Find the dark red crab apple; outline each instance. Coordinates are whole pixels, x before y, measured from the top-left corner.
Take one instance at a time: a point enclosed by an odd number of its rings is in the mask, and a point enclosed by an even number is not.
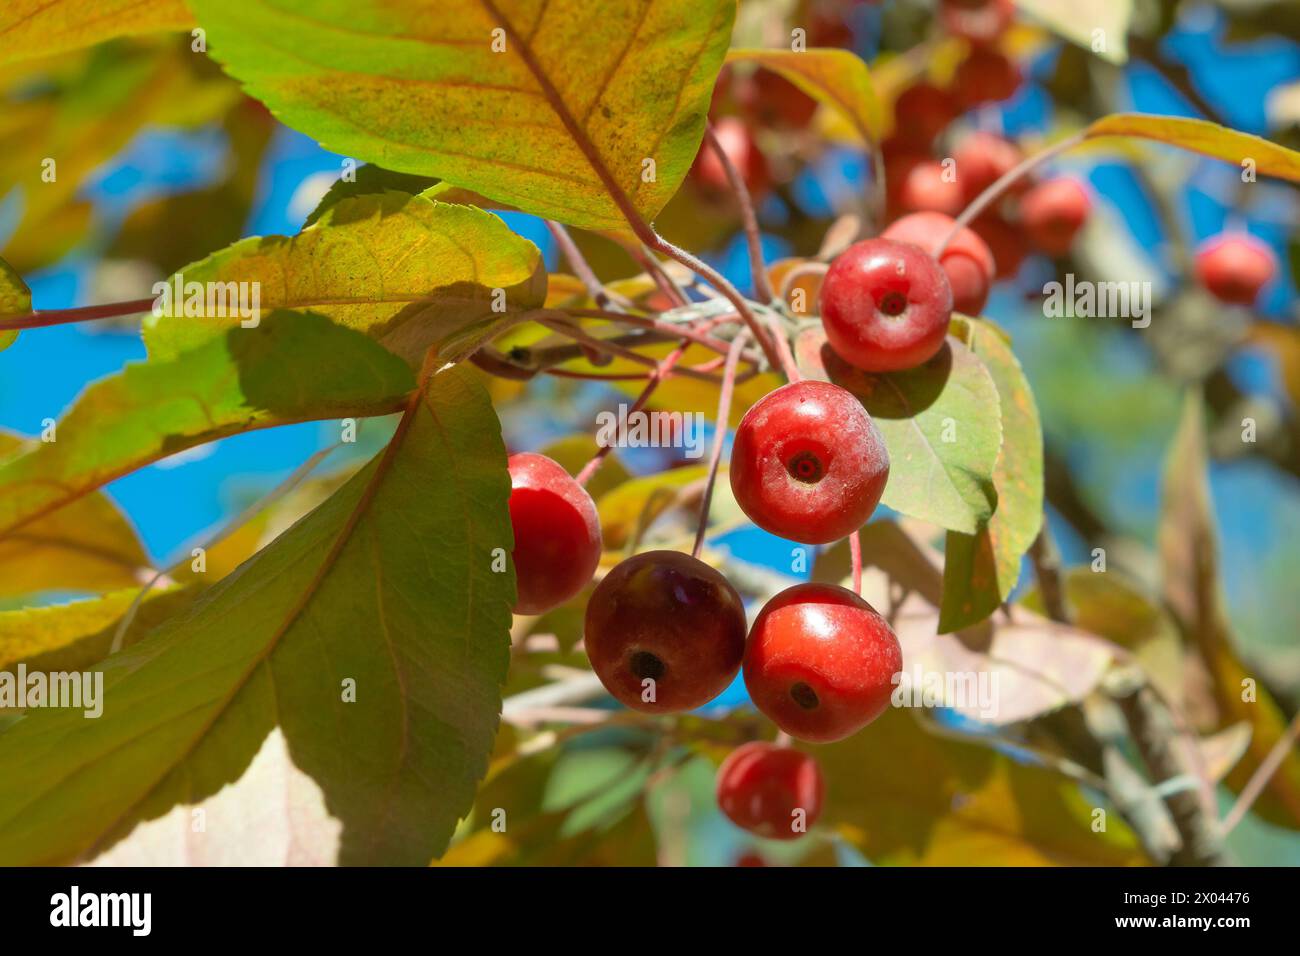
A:
[[[1051,256],[1061,256],[1068,252],[1076,236],[1086,221],[1091,210],[1092,202],[1087,188],[1075,178],[1063,177],[1049,180],[1035,186],[1024,195],[1020,205],[1021,222],[1031,243],[1042,252]]]
[[[992,251],[984,241],[968,227],[962,227],[938,258],[952,289],[954,310],[967,315],[979,316],[985,306],[996,272],[996,265]],[[881,238],[910,243],[933,255],[952,230],[956,220],[939,212],[918,212],[899,218],[881,233]]]
[[[744,653],[746,624],[742,600],[723,574],[687,554],[673,551],[652,551],[633,556],[615,566],[596,587],[588,603],[585,618],[584,643],[592,667],[609,693],[627,706],[644,712],[663,713],[693,709],[708,702],[728,686],[738,671]]]
[[[592,578],[601,554],[601,534],[596,507],[589,494],[554,460],[536,453],[518,453],[507,460],[512,486],[509,508],[515,543],[513,555],[517,586],[516,614],[539,614],[558,606],[578,594]]]
[[[865,600],[843,587],[811,583],[793,586],[772,598],[758,614],[749,636],[744,661],[744,681],[755,706],[792,737],[811,742],[830,742],[848,737],[878,717],[889,705],[894,675],[902,669],[902,648],[888,623]]]
[[[1252,305],[1263,287],[1277,272],[1277,257],[1269,246],[1255,237],[1245,233],[1223,233],[1208,240],[1196,251],[1195,266],[1199,281],[1217,298],[1226,304]]]
[[[889,474],[889,458],[883,439],[861,402],[847,390],[826,382],[807,380],[788,384],[769,393],[748,410],[736,431],[729,472],[732,489],[740,508],[760,527],[782,537],[812,545],[841,539],[865,524],[882,496]]]
[[[945,272],[934,258],[916,246],[877,237],[857,242],[833,261],[825,277],[820,294],[822,320],[830,345],[846,361],[871,373],[900,370],[918,366],[934,356],[942,347],[953,309],[953,293]]]
[[[767,838],[790,840],[803,836],[820,815],[824,796],[824,781],[818,762],[810,754],[765,742],[750,742],[732,751],[719,768],[716,783],[716,797],[720,809],[737,826]]]

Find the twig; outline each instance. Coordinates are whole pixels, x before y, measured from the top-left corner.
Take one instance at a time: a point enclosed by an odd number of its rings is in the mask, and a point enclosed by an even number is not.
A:
[[[548,219],[545,223],[575,274],[583,283],[592,299],[599,307],[622,313],[627,302],[616,302],[596,275],[567,230],[562,224]]]
[[[1073,619],[1060,575],[1060,558],[1048,526],[1045,514],[1040,531],[1030,548],[1029,555],[1035,571],[1047,616],[1060,623],[1071,624]]]
[[[763,259],[761,237],[751,195],[742,177],[716,137],[711,124],[706,128],[705,141],[721,164],[729,184],[737,200],[744,234],[746,238],[755,292],[762,303],[767,304],[773,300],[773,292]]]
[[[1269,753],[1257,768],[1241,791],[1236,802],[1223,820],[1220,829],[1221,834],[1225,836],[1237,826],[1253,804],[1267,786],[1270,780],[1300,736],[1300,711],[1292,720],[1286,732],[1278,739]]]
[[[854,530],[849,536],[849,544],[851,563],[853,590],[860,597],[862,593],[862,556],[859,530]]]
[[[707,479],[702,497],[699,521],[691,556],[698,558],[705,539],[712,494],[720,462],[722,448],[727,431],[739,357],[748,336],[748,330],[742,330],[733,341],[728,355],[719,396],[719,402]]]
[[[155,299],[148,298],[121,302],[57,310],[35,311],[27,313],[0,315],[0,331],[32,329],[106,318],[144,313],[152,310]]]

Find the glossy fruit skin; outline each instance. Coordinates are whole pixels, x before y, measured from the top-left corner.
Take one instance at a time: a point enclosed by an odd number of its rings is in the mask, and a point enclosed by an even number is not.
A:
[[[1198,278],[1211,294],[1225,304],[1252,305],[1262,289],[1277,272],[1277,258],[1269,246],[1255,237],[1245,233],[1225,233],[1209,239],[1198,248],[1195,257],[1195,266]]]
[[[517,587],[517,598],[514,611],[519,614],[541,614],[576,596],[590,582],[598,564],[602,548],[601,533],[597,509],[590,495],[554,460],[536,453],[519,453],[509,457],[508,464],[512,487],[509,508],[515,543],[513,554]]]
[[[1032,244],[1042,253],[1059,257],[1069,251],[1079,231],[1087,220],[1092,208],[1091,196],[1086,187],[1075,178],[1061,177],[1044,182],[1030,189],[1021,200],[1020,215],[1025,232]]]
[[[957,178],[962,188],[965,202],[969,203],[997,180],[1020,164],[1025,157],[1017,145],[1004,137],[980,130],[964,138],[954,150]],[[1028,181],[1022,178],[1008,188],[1008,194],[1013,195],[1026,191],[1030,186]]]
[[[848,737],[878,717],[889,706],[894,677],[903,667],[901,647],[890,626],[865,600],[843,587],[810,583],[793,586],[772,598],[759,613],[750,632],[744,663],[744,681],[755,706],[792,737],[811,742],[830,742]]]
[[[759,741],[744,744],[730,753],[719,768],[716,780],[716,797],[720,809],[737,826],[761,836],[774,839],[791,840],[803,836],[820,815],[824,800],[824,779],[816,759],[809,754],[790,748]],[[796,829],[796,821],[801,821],[801,828]]]
[[[735,433],[729,473],[732,490],[739,505],[755,524],[773,534],[798,542],[818,544],[839,540],[864,525],[878,505],[889,476],[889,459],[884,440],[860,401],[849,391],[828,382],[806,380],[785,385],[769,393],[747,411]]]
[[[845,361],[871,373],[915,368],[935,355],[943,346],[953,307],[952,289],[939,262],[915,246],[879,237],[856,242],[833,261],[820,288],[821,318],[830,344]]]
[[[1004,101],[1014,95],[1022,84],[1022,76],[1019,66],[998,51],[977,46],[956,69],[952,88],[959,102],[966,108],[971,108],[987,103]]]
[[[968,227],[963,226],[938,259],[952,287],[954,311],[978,317],[985,306],[996,271],[994,256],[986,243]],[[899,218],[881,233],[881,238],[910,243],[933,255],[955,224],[953,217],[937,212],[918,212]]]
[[[1013,0],[942,0],[939,11],[939,19],[946,31],[955,36],[962,37],[974,43],[991,43],[1003,34],[1014,17],[1015,9]]]
[[[757,146],[749,129],[744,122],[734,117],[723,117],[713,124],[713,132],[720,146],[740,175],[751,195],[758,197],[765,193],[771,184],[771,174],[765,158]],[[707,142],[702,142],[691,172],[692,179],[708,194],[719,196],[731,196],[731,190],[726,171],[716,153]]]
[[[721,573],[687,554],[673,551],[650,551],[633,556],[616,565],[595,588],[586,609],[584,643],[592,667],[609,693],[630,708],[649,713],[669,713],[693,709],[708,703],[730,684],[738,671],[744,652],[746,621],[741,597]],[[646,678],[653,679],[654,701],[643,700]]]

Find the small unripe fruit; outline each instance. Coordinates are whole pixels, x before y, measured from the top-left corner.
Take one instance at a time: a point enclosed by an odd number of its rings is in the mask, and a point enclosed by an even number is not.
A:
[[[518,453],[507,459],[512,486],[509,509],[515,541],[513,555],[516,576],[517,598],[514,610],[520,614],[541,614],[575,597],[590,582],[599,562],[602,546],[598,512],[590,495],[554,460],[536,453]]]
[[[1021,200],[1020,215],[1024,229],[1031,243],[1040,251],[1051,256],[1061,256],[1068,252],[1091,210],[1092,203],[1088,190],[1078,180],[1063,177],[1047,181],[1030,189]]]
[[[952,287],[954,311],[978,317],[985,306],[996,271],[994,256],[986,243],[968,227],[962,227],[938,259]],[[954,218],[937,212],[919,212],[899,218],[881,233],[881,238],[910,243],[933,255],[955,225]]]
[[[1226,304],[1252,305],[1262,289],[1277,273],[1277,261],[1273,250],[1258,238],[1246,233],[1225,233],[1207,240],[1196,252],[1195,265],[1198,278],[1210,293]]]
[[[740,596],[721,573],[689,555],[673,551],[652,551],[632,556],[614,567],[596,587],[587,605],[583,643],[594,671],[610,694],[632,709],[653,713],[667,713],[698,708],[716,697],[735,678],[745,650],[745,614]]]
[[[756,144],[747,126],[735,117],[722,117],[712,127],[719,145],[737,171],[751,195],[760,197],[772,183],[767,161]],[[731,196],[731,187],[724,167],[716,152],[707,141],[703,141],[691,172],[692,177],[705,193],[718,197]]]
[[[914,368],[934,356],[944,343],[953,307],[952,291],[943,269],[932,256],[909,244],[878,238],[859,241],[833,260],[821,288],[821,318],[830,344],[845,361],[871,373]]]
[[[806,380],[782,386],[762,398],[747,412],[736,431],[729,472],[732,489],[740,508],[761,528],[784,538],[817,545],[843,538],[866,523],[881,498],[889,475],[889,457],[882,437],[860,401],[848,391],[830,383]]]
[[[1018,65],[996,50],[977,46],[957,68],[952,87],[960,103],[969,109],[986,103],[1000,102],[1013,96],[1021,85],[1022,75]]]
[[[716,782],[716,794],[719,807],[732,822],[746,830],[767,838],[789,840],[803,836],[820,816],[824,797],[824,783],[822,774],[815,758],[803,752],[765,742],[753,742],[741,746],[728,755],[719,769]]]
[[[863,598],[840,586],[810,583],[793,586],[772,598],[759,613],[751,630],[744,660],[744,679],[753,704],[789,735],[810,742],[832,742],[853,734],[878,717],[889,706],[894,677],[902,668],[902,648],[888,623]]]

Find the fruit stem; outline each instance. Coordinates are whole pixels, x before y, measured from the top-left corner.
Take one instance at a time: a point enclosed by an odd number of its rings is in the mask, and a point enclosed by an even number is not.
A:
[[[600,309],[621,313],[625,311],[626,302],[616,302],[610,293],[596,275],[584,256],[565,227],[560,223],[546,219],[546,225],[576,275],[583,283],[592,299]]]
[[[707,125],[705,133],[705,141],[721,164],[729,184],[736,198],[747,244],[755,292],[763,304],[771,303],[774,296],[763,258],[760,232],[751,196],[743,178],[715,136],[711,123]]]
[[[859,531],[855,530],[849,536],[849,544],[851,563],[853,591],[861,598],[862,592],[862,557]]]
[[[558,333],[573,339],[579,343],[651,368],[658,368],[659,362],[632,349],[590,335],[566,321],[567,316],[556,312],[557,318],[548,318],[540,317],[536,320]],[[681,368],[679,374],[711,382],[717,381],[713,376],[687,368]]]
[[[766,314],[766,318],[776,344],[782,370],[789,382],[794,383],[803,380],[792,351],[788,337],[776,313],[769,310]]]
[[[704,543],[713,490],[715,484],[723,446],[727,432],[739,358],[749,334],[749,329],[739,331],[732,343],[728,354],[719,395],[718,410],[707,478],[702,500],[698,526],[691,556],[698,558]]]
[[[990,185],[971,202],[956,219],[949,233],[934,253],[936,259],[940,258],[960,231],[989,207],[1011,185],[1032,170],[1063,152],[1083,142],[1087,136],[1087,130],[1083,130],[1025,159]]]
[[[0,331],[32,329],[119,316],[131,315],[151,311],[155,300],[148,298],[91,306],[5,315],[0,315]]]

